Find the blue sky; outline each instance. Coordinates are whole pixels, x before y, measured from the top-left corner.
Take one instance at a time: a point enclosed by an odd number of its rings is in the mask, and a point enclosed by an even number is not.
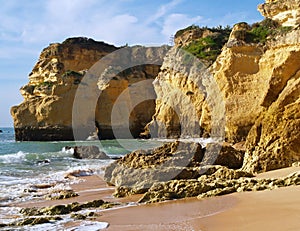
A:
[[[134,44],[153,45],[168,44],[170,38],[177,30],[193,24],[204,26],[233,25],[238,22],[244,21],[251,23],[262,20],[262,16],[256,9],[258,4],[263,3],[265,0],[214,0],[210,1],[202,0],[154,0],[150,1],[142,0],[48,0],[8,0],[0,0],[0,89],[0,127],[7,126],[13,126],[9,111],[11,106],[21,103],[23,99],[19,92],[19,88],[28,82],[28,76],[42,49],[54,42],[63,42],[67,37],[82,36],[116,45]]]

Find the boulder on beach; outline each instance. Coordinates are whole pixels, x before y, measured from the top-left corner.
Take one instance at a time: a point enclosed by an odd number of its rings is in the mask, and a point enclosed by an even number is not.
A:
[[[94,146],[76,146],[72,149],[74,149],[73,156],[78,159],[110,159],[110,157],[104,152],[99,150],[99,148],[100,147],[92,145]],[[73,147],[65,147],[65,149],[70,149]]]
[[[178,141],[164,144],[160,147],[148,150],[138,150],[128,154],[106,167],[104,178],[108,183],[117,187],[117,191],[116,196],[124,196],[127,194],[132,194],[143,193],[149,189],[155,182],[165,182],[170,180],[191,179],[196,179],[202,175],[213,171],[207,166],[215,164],[222,165],[226,167],[236,169],[242,166],[243,162],[243,151],[234,149],[227,144],[210,144],[205,148],[198,143],[190,142],[187,143]]]

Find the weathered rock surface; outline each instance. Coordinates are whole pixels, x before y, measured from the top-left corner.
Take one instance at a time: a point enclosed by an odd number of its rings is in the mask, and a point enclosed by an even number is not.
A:
[[[11,223],[5,224],[0,224],[0,227],[5,227],[5,230],[19,230],[21,226],[25,226],[29,225],[32,226],[40,224],[49,223],[54,223],[52,222],[63,220],[62,215],[70,214],[70,218],[77,220],[83,220],[88,218],[93,219],[98,215],[94,212],[87,212],[83,215],[82,210],[89,209],[96,209],[94,208],[107,209],[119,205],[119,203],[106,202],[102,200],[94,200],[89,202],[81,203],[75,202],[70,204],[62,205],[53,205],[53,206],[37,208],[38,207],[21,208],[20,212],[24,217],[20,219],[16,219],[16,221]]]
[[[245,151],[243,150],[239,150],[228,144],[223,144],[209,143],[208,145],[207,143],[205,150],[209,150],[210,155],[206,154],[202,162],[207,162],[210,164],[220,165],[225,166],[231,169],[238,169],[242,167],[244,159],[244,155]],[[212,158],[216,160],[210,161],[208,161]],[[217,157],[215,158],[214,154],[217,154]]]
[[[246,144],[248,148],[246,154],[244,166],[243,168],[248,171],[258,172],[267,171],[279,168],[287,167],[300,160],[300,132],[299,134],[300,126],[300,97],[299,99],[300,91],[300,64],[293,67],[297,70],[293,76],[289,79],[279,96],[263,115],[260,117],[252,128],[248,136]],[[290,55],[294,58],[291,60],[300,60],[299,52],[294,51]],[[289,70],[292,71],[292,66]]]
[[[104,56],[121,49],[111,45],[85,38],[71,38],[61,43],[52,44],[43,50],[37,62],[29,76],[29,83],[21,88],[20,91],[24,98],[24,102],[17,106],[12,107],[11,112],[14,122],[16,140],[38,140],[42,141],[53,140],[73,140],[74,115],[81,114],[77,117],[78,123],[77,132],[75,133],[76,139],[85,139],[98,128],[98,136],[102,139],[114,137],[112,130],[111,119],[112,108],[116,100],[125,89],[128,91],[122,102],[134,106],[126,119],[126,124],[132,134],[131,137],[138,137],[139,133],[143,131],[144,126],[150,121],[154,112],[155,104],[155,96],[152,85],[148,84],[148,89],[144,89],[143,95],[151,94],[150,100],[144,100],[136,106],[134,100],[136,94],[140,94],[141,89],[135,86],[128,88],[135,83],[148,79],[153,79],[159,71],[160,65],[168,47],[157,48],[147,48],[139,46],[132,48],[123,48],[122,57],[110,57],[112,60],[110,65],[108,58],[104,61],[107,71],[111,65],[122,65],[125,61],[129,62],[132,59],[140,59],[147,58],[149,62],[142,66],[129,66],[123,70],[116,72],[116,76],[111,76],[111,81],[105,82],[105,75],[98,75],[92,76],[93,73],[86,72]],[[78,89],[83,89],[86,94],[80,103],[90,106],[89,102],[91,94],[97,97],[91,106],[92,112],[87,112],[79,111],[72,115],[75,100],[83,95],[75,97]],[[92,77],[93,80],[90,86],[88,79]],[[87,73],[90,75],[86,78]]]
[[[85,139],[97,128],[99,139],[116,138],[138,137],[141,132],[143,138],[156,137],[211,137],[221,141],[227,141],[231,143],[246,142],[246,152],[243,165],[245,171],[259,172],[289,166],[300,159],[299,114],[299,104],[300,38],[299,15],[300,9],[298,0],[267,0],[265,4],[260,5],[259,9],[267,19],[255,24],[239,23],[234,26],[227,42],[212,39],[222,32],[192,26],[179,31],[175,37],[175,46],[170,50],[166,47],[156,49],[139,47],[124,49],[117,61],[118,65],[112,65],[108,60],[101,73],[97,70],[90,72],[89,78],[94,79],[92,92],[99,96],[95,105],[89,106],[90,98],[86,94],[80,104],[88,106],[76,111],[79,116],[77,130],[80,138]],[[105,44],[83,39],[70,39],[61,44],[53,44],[42,52],[40,59],[30,75],[30,82],[20,90],[26,100],[20,105],[12,108],[17,140],[36,140],[73,139],[71,111],[75,93],[82,80],[83,75],[93,62],[118,48]],[[128,60],[134,64],[137,60],[149,60],[148,65],[124,68]],[[238,160],[227,160],[227,167],[239,168],[242,157]],[[183,51],[189,46],[196,53],[200,50],[197,54],[201,61]],[[217,57],[212,66],[202,62],[208,58],[211,62],[211,49],[215,52],[213,57]],[[154,90],[151,85],[138,85],[137,82],[151,82],[155,75]],[[141,92],[147,96],[143,99],[139,98]],[[164,56],[164,60],[159,73],[159,67]]]
[[[88,202],[82,203],[74,202],[70,204],[62,205],[55,205],[47,207],[37,208],[38,207],[24,208],[20,209],[20,213],[26,216],[41,216],[45,215],[50,216],[54,216],[68,214],[72,212],[77,212],[84,209],[93,208],[108,208],[119,204],[116,203],[106,202],[102,200],[94,200]]]
[[[298,19],[299,5],[298,1],[287,1],[268,1],[258,8],[267,16],[271,18],[251,26],[246,23],[240,23],[234,26],[229,38],[213,65],[206,70],[205,66],[201,69],[187,63],[184,55],[174,47],[168,54],[154,83],[154,87],[157,95],[156,112],[151,122],[147,127],[152,136],[167,137],[203,136],[218,137],[231,143],[246,141],[247,152],[243,169],[254,172],[265,171],[289,166],[300,158],[299,125],[299,72],[300,68],[299,57],[300,42],[299,38],[300,32]],[[198,29],[192,28],[182,32],[177,39],[176,45],[191,43],[198,36],[202,36]],[[220,132],[212,132],[215,128],[214,124],[218,124],[220,130],[225,130],[225,135]],[[210,84],[206,83],[209,78],[211,80]]]
[[[277,21],[284,26],[298,26],[300,23],[300,11],[299,7],[300,1],[298,0],[266,0],[266,3],[262,4],[258,6],[258,10],[262,13],[262,15],[268,18],[270,18],[276,21]]]
[[[29,83],[20,89],[21,93],[24,98],[24,102],[18,106],[12,107],[11,112],[14,119],[14,123],[16,140],[41,140],[73,140],[72,123],[72,107],[76,91],[87,69],[88,69],[101,58],[117,49],[116,47],[101,42],[97,42],[91,39],[81,38],[71,38],[60,44],[58,43],[52,44],[43,50],[38,61],[29,75]]]
[[[73,156],[78,159],[110,159],[110,157],[104,152],[100,151],[99,147],[94,145],[92,146],[76,146],[74,147],[74,151]]]
[[[50,200],[59,200],[66,199],[74,197],[77,197],[78,195],[77,193],[72,190],[53,190],[55,191],[51,191],[47,196],[46,194],[45,199]]]
[[[203,175],[197,179],[189,180],[176,180],[160,183],[156,183],[150,188],[148,192],[143,195],[139,202],[144,203],[144,202],[151,203],[188,197],[195,197],[202,198],[215,196],[219,196],[236,192],[270,190],[277,188],[291,186],[300,185],[300,176],[299,171],[284,178],[272,179],[260,179],[248,178],[252,175],[244,171],[230,170],[224,167],[217,166],[218,170],[211,175]]]
[[[105,180],[111,184],[116,186],[116,191],[115,196],[121,197],[130,194],[144,193],[156,182],[162,182],[174,179],[196,179],[203,174],[210,173],[217,170],[209,167],[212,164],[218,164],[233,168],[238,168],[242,166],[244,153],[226,145],[210,144],[205,148],[202,148],[200,144],[194,143],[174,142],[176,143],[167,143],[160,147],[150,150],[141,150],[135,151],[114,162],[105,169]]]
[[[152,83],[159,72],[161,65],[169,47],[167,46],[147,48],[147,47],[136,46],[121,49],[117,54],[113,56],[113,63],[105,71],[101,73],[97,84],[99,89],[102,91],[99,97],[96,109],[96,126],[98,130],[99,139],[126,138],[138,138],[143,131],[146,124],[150,122],[155,111],[155,103],[156,95],[154,91]],[[114,71],[118,74],[113,76]],[[111,79],[108,83],[106,79]]]

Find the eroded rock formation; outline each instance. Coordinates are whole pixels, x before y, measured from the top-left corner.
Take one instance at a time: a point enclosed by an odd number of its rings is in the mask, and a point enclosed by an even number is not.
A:
[[[152,79],[156,76],[168,47],[157,48],[147,48],[139,46],[121,49],[111,45],[85,38],[70,38],[60,44],[56,42],[43,50],[38,61],[29,76],[29,83],[21,88],[21,93],[24,98],[24,102],[12,108],[11,113],[14,119],[14,123],[16,140],[36,140],[40,141],[69,140],[74,140],[73,128],[74,124],[74,115],[81,114],[79,121],[75,136],[76,139],[86,139],[96,128],[100,139],[114,138],[111,125],[111,114],[115,101],[127,88],[126,96],[121,101],[134,106],[129,112],[128,118],[122,117],[120,130],[127,126],[130,134],[126,134],[126,138],[137,137],[142,132],[144,127],[151,119],[155,106],[155,94],[152,87],[149,83],[143,93],[152,95],[148,100],[144,100],[137,105],[134,105],[134,94],[140,94],[141,88],[128,87],[140,81]],[[139,66],[129,66],[118,72],[108,81],[103,81],[104,75],[94,75],[92,85],[86,80],[92,75],[87,71],[104,56],[121,50],[117,65],[122,65],[125,61],[139,59],[143,60],[143,55],[147,57],[149,62]],[[81,104],[89,104],[91,94],[97,97],[93,105],[90,105],[92,111],[73,112],[75,99],[83,97]],[[111,56],[111,64],[108,58],[104,61],[106,69],[115,64],[116,59]],[[75,97],[79,89],[83,89],[84,93]]]
[[[154,119],[148,126],[151,134],[168,137],[203,136],[212,136],[213,122],[226,132],[222,138],[229,142],[234,143],[246,141],[247,150],[243,168],[248,171],[259,172],[289,166],[300,159],[299,124],[299,75],[300,67],[299,56],[300,42],[299,37],[300,31],[296,13],[289,14],[291,9],[296,12],[300,9],[297,1],[267,1],[265,5],[259,6],[259,10],[265,9],[263,14],[269,17],[261,22],[250,25],[246,23],[240,23],[234,26],[227,42],[213,64],[205,69],[197,69],[196,74],[186,61],[186,56],[181,54],[176,47],[187,50],[183,44],[191,44],[198,39],[210,38],[211,34],[200,32],[198,28],[190,28],[180,33],[181,38],[176,38],[176,45],[169,53],[154,84],[155,90],[158,97]],[[211,79],[218,86],[212,90],[207,83],[207,79]],[[284,15],[293,19],[279,20],[279,16]],[[203,58],[205,67],[206,57],[198,54],[202,62]],[[209,99],[209,95],[215,95],[213,101]],[[273,11],[272,15],[267,15],[266,11]],[[221,105],[223,101],[224,111]],[[224,118],[220,115],[224,112]],[[195,29],[195,33],[190,31]]]
[[[116,187],[116,191],[115,195],[120,197],[126,195],[146,192],[154,183],[167,181],[175,179],[196,179],[204,174],[211,174],[219,168],[211,166],[214,164],[220,165],[235,169],[240,168],[243,162],[244,152],[240,150],[237,150],[230,146],[225,144],[209,144],[204,148],[198,143],[191,142],[187,143],[178,141],[173,143],[167,143],[158,148],[147,150],[138,150],[128,154],[106,167],[104,176],[105,180]]]
[[[222,141],[226,140],[231,143],[246,142],[246,151],[243,166],[244,170],[254,172],[264,171],[289,166],[300,159],[300,126],[299,103],[300,39],[299,15],[300,9],[298,0],[268,0],[257,8],[267,18],[261,22],[250,25],[246,23],[237,23],[232,30],[228,28],[215,28],[211,29],[192,26],[178,32],[175,37],[175,46],[169,50],[166,46],[159,49],[137,47],[124,51],[117,59],[117,65],[112,64],[108,59],[102,69],[89,72],[89,77],[95,80],[91,89],[89,83],[82,89],[87,89],[99,96],[92,107],[80,108],[75,112],[79,115],[76,128],[82,131],[80,138],[85,139],[97,127],[100,139],[117,137],[126,139],[128,133],[137,138],[142,131],[144,137],[212,137]],[[52,140],[73,139],[71,111],[75,93],[82,80],[85,71],[100,58],[118,48],[105,44],[83,39],[72,39],[60,44],[53,44],[43,51],[39,61],[30,75],[30,82],[20,90],[25,99],[21,105],[12,108],[17,140]],[[83,94],[81,105],[91,101],[88,95]],[[139,82],[151,82],[155,78],[153,85],[138,85]],[[128,60],[136,65],[126,67]],[[139,64],[135,60],[148,60]],[[142,100],[137,96],[148,95]],[[87,114],[88,108],[92,108],[92,112]]]
[[[298,26],[300,22],[300,17],[299,0],[265,0],[267,1],[263,4],[259,5],[258,9],[262,14],[264,16],[268,18],[270,18],[276,21],[277,21],[284,26]]]

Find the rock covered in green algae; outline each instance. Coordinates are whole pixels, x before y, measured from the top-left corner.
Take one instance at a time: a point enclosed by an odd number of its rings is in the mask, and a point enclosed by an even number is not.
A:
[[[41,224],[50,223],[54,221],[62,220],[62,218],[58,217],[46,216],[48,217],[27,217],[16,222],[9,224],[4,226],[16,226],[35,225]]]
[[[92,217],[96,216],[96,213],[94,212],[89,212],[84,214],[78,213],[73,213],[71,214],[71,218],[79,220],[84,220],[90,217]]]
[[[39,208],[34,207],[32,208],[21,208],[20,213],[26,216],[40,216],[47,215],[51,216],[62,215],[68,214],[73,212],[77,212],[84,209],[95,208],[104,208],[102,209],[110,208],[114,206],[119,205],[118,203],[108,202],[106,202],[102,200],[95,200],[81,204],[77,202],[70,203],[72,204],[62,205],[56,205],[47,207]]]
[[[219,178],[231,180],[232,179],[237,179],[241,177],[252,177],[253,175],[249,173],[238,170],[229,169],[225,167],[217,165],[210,165],[208,166],[196,167],[186,168],[178,175],[176,180],[186,180],[190,182],[197,181],[198,178],[202,176],[210,176],[211,179],[218,180]],[[116,187],[115,191],[114,196],[118,197],[122,197],[135,194],[142,194],[147,192],[148,188],[141,184],[135,184],[134,187],[130,187],[124,186]],[[177,171],[173,169],[167,169],[167,171],[161,171],[157,170],[157,174],[162,174],[161,179],[167,175],[169,171]],[[162,182],[170,182],[167,180],[162,180],[156,182],[149,187],[150,188],[154,187],[155,184],[159,184]],[[151,179],[151,176],[148,176],[148,180]],[[146,171],[144,176],[146,179]],[[146,180],[142,182],[147,182]]]
[[[27,218],[17,223],[16,226],[32,225],[34,225],[48,223],[50,222],[50,220],[44,217],[40,217],[36,218]]]
[[[20,213],[27,217],[19,221],[9,224],[0,224],[0,227],[15,226],[34,225],[48,223],[63,219],[59,216],[69,214],[71,218],[79,220],[83,220],[97,216],[96,212],[84,211],[86,213],[78,212],[85,209],[96,208],[106,209],[111,208],[115,206],[120,205],[119,203],[111,202],[106,202],[102,200],[95,200],[84,203],[80,203],[76,202],[70,204],[64,205],[56,205],[47,207],[39,208],[34,207],[30,208],[21,208]]]
[[[88,217],[87,216],[82,214],[74,213],[75,214],[71,214],[71,218],[79,220],[84,220]]]
[[[59,200],[66,199],[74,197],[77,197],[78,195],[77,193],[72,190],[63,190],[56,192],[52,192],[48,195],[45,198],[49,200]]]

